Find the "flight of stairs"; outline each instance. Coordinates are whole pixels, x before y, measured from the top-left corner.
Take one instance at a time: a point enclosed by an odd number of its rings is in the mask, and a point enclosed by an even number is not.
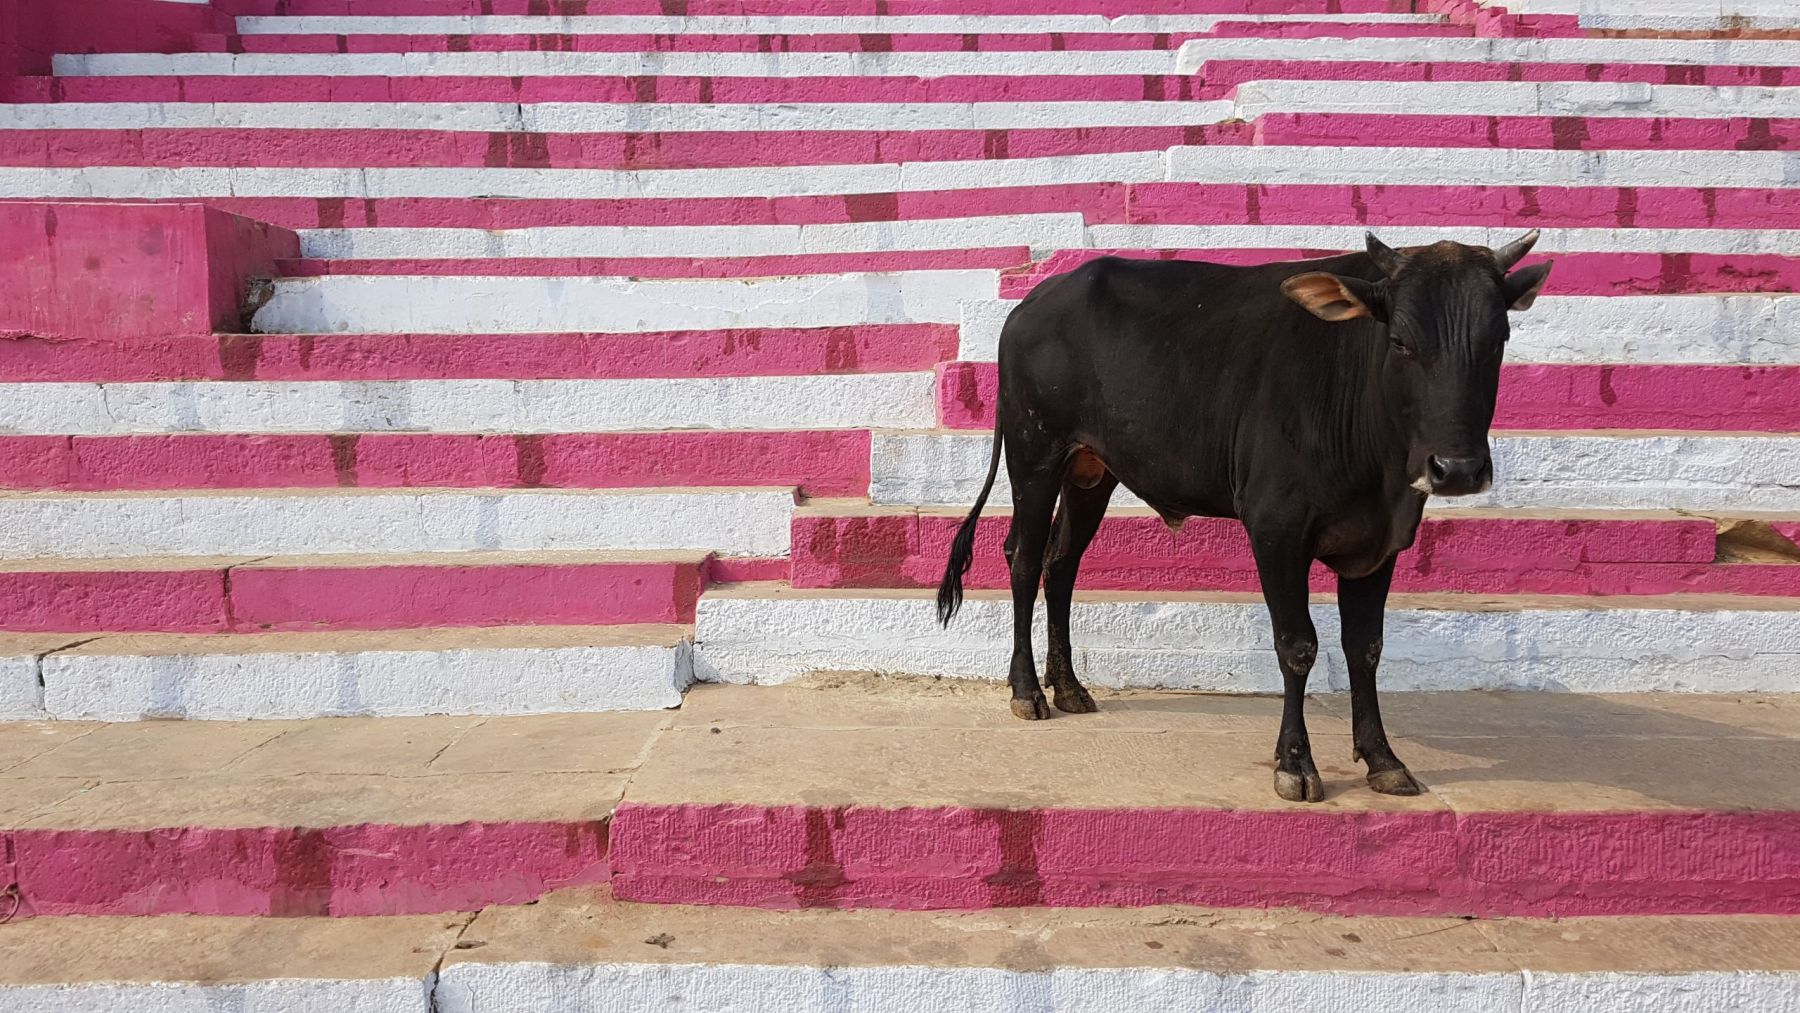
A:
[[[1800,1009],[1800,325],[1800,16],[1765,3],[1478,6],[1465,0],[77,0],[0,4],[0,754],[0,1010],[1140,1009]],[[1322,607],[1311,723],[1329,799],[1296,808],[1268,790],[1279,675],[1247,545],[1234,523],[1193,520],[1176,535],[1123,489],[1085,560],[1074,612],[1075,664],[1103,711],[1026,726],[1007,715],[1006,489],[981,523],[967,609],[941,631],[932,599],[952,535],[986,473],[1001,322],[1036,282],[1105,253],[1248,263],[1447,238],[1496,245],[1534,227],[1557,266],[1532,312],[1515,316],[1494,439],[1496,487],[1486,496],[1435,503],[1397,574],[1381,676],[1397,751],[1432,790],[1416,800],[1372,795],[1350,755],[1334,610]]]

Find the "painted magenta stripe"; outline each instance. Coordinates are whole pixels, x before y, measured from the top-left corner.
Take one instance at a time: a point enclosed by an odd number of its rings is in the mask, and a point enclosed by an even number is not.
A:
[[[0,484],[12,489],[82,491],[220,488],[610,488],[795,486],[810,496],[866,496],[870,474],[870,437],[866,430],[783,432],[670,432],[520,435],[367,434],[261,435],[197,434],[107,437],[0,437]]]
[[[245,630],[386,629],[476,626],[610,625],[692,623],[699,591],[700,567],[693,563],[632,562],[628,563],[555,563],[456,565],[387,565],[371,567],[259,566],[233,569],[230,595],[236,629]]]
[[[1472,518],[1430,518],[1421,527],[1416,544],[1400,556],[1395,577],[1396,590],[1488,594],[1629,595],[1703,593],[1785,596],[1800,595],[1800,564],[1714,564],[1715,536],[1712,521]],[[1261,586],[1242,526],[1236,521],[1193,518],[1173,537],[1159,518],[1135,515],[1108,517],[1082,561],[1080,586],[1092,590],[1166,591],[1258,591]],[[942,515],[823,516],[807,514],[794,519],[792,584],[799,587],[874,588],[936,586],[961,517]],[[972,588],[1006,588],[1010,582],[1002,546],[1011,520],[1004,515],[981,518],[973,567],[965,582]],[[1321,564],[1314,564],[1311,583],[1317,591],[1334,591],[1337,579]]]
[[[658,16],[884,16],[945,15],[943,0],[680,0],[681,13],[672,15],[667,0],[229,0],[221,6],[238,16],[585,16],[653,15]],[[1162,15],[1252,16],[1318,14],[1411,13],[1413,5],[1395,0],[960,0],[952,13],[960,15],[1099,15],[1111,17]]]
[[[1128,222],[1133,224],[1390,225],[1408,224],[1543,227],[1784,229],[1800,228],[1800,203],[1791,191],[1771,188],[1649,187],[1503,186],[1141,183],[1129,187]]]
[[[760,328],[642,333],[444,334],[231,334],[179,336],[150,340],[77,339],[54,341],[19,338],[0,342],[0,382],[199,380],[602,379],[922,371],[956,356],[959,328],[948,324],[894,324],[807,328]]]
[[[1619,150],[1800,150],[1800,121],[1788,119],[1639,119],[1620,117],[1411,116],[1268,113],[1255,121],[1183,126],[1142,126],[974,130],[706,131],[618,133],[465,132],[379,129],[197,128],[126,130],[0,130],[0,165],[58,167],[106,166],[219,167],[453,167],[591,169],[651,169],[860,164],[1024,158],[1157,150],[1190,145],[1250,144],[1301,146],[1338,145],[1394,147]]]
[[[692,623],[701,574],[698,564],[662,561],[529,563],[449,562],[435,564],[279,565],[236,567],[221,563],[182,569],[132,569],[128,561],[115,570],[16,569],[0,572],[0,602],[10,606],[0,617],[0,629],[17,632],[166,632],[189,633],[396,629],[522,625],[596,625]]]
[[[1273,60],[1207,59],[1199,74],[1212,95],[1241,83],[1259,80],[1432,81],[1599,81],[1689,85],[1778,87],[1800,85],[1800,66],[1761,66],[1603,62],[1593,63]]]
[[[639,902],[777,907],[986,908],[1026,906],[1138,906],[1179,903],[1226,907],[1296,907],[1342,914],[1520,916],[1663,914],[1800,913],[1800,814],[1786,812],[1488,813],[1414,812],[1315,813],[1299,811],[984,809],[626,804],[614,813],[611,887],[619,898]]]
[[[454,34],[256,34],[237,36],[232,40],[243,53],[364,53],[548,51],[571,52],[901,52],[1103,50],[1171,50],[1190,40],[1226,37],[1295,38],[1338,37],[1443,37],[1472,36],[1473,27],[1447,23],[1262,22],[1226,21],[1207,32],[916,32],[711,34],[707,33],[656,34],[512,33]]]
[[[1030,251],[1026,246],[971,249],[777,255],[718,258],[684,257],[520,257],[404,259],[304,259],[276,262],[277,272],[286,277],[333,275],[434,275],[591,277],[605,275],[639,278],[755,278],[805,274],[879,273],[918,270],[987,269],[1017,269],[1029,263]],[[923,332],[940,325],[873,325],[855,330],[872,338],[884,331],[893,331],[893,338],[931,341]],[[761,333],[743,335],[761,340]],[[821,332],[848,328],[824,328]]]
[[[14,83],[14,102],[467,102],[708,103],[905,102],[1190,100],[1223,97],[1228,87],[1206,94],[1192,75],[963,75],[932,78],[845,76],[821,77],[713,77],[688,75],[547,77],[460,76],[449,77],[171,75],[167,76],[53,77],[22,79]]]
[[[319,828],[267,827],[237,828],[184,827],[143,830],[0,830],[22,898],[22,913],[41,916],[190,914],[295,917],[416,914],[476,910],[487,905],[527,903],[556,888],[605,882],[607,875],[607,830],[600,820],[403,826],[375,824]]]
[[[375,129],[197,128],[126,130],[0,130],[0,166],[83,167],[84,166],[393,168],[420,167],[597,169],[691,169],[979,160],[1162,150],[1183,145],[1249,143],[1252,125],[1239,122],[1214,125],[971,130],[714,131],[627,133],[467,132]]]
[[[1544,290],[1547,295],[1657,295],[1737,293],[1787,293],[1800,291],[1800,257],[1763,254],[1605,253],[1574,253],[1555,255],[1556,266]],[[1340,250],[1248,249],[1166,250],[1062,250],[1027,269],[1002,274],[1000,297],[1020,299],[1045,278],[1074,269],[1087,261],[1111,254],[1141,258],[1213,261],[1217,263],[1255,264],[1332,255]]]
[[[1485,147],[1523,149],[1638,150],[1800,150],[1800,119],[1736,118],[1718,119],[1552,116],[1406,115],[1338,113],[1266,113],[1255,120],[1255,143],[1270,145],[1348,145],[1394,147]]]
[[[1800,432],[1800,366],[1758,366],[1632,364],[1508,364],[1503,367],[1499,402],[1493,425],[1501,429],[1544,430],[1646,430]],[[998,367],[992,362],[954,362],[939,367],[938,399],[940,423],[948,429],[992,429]]]

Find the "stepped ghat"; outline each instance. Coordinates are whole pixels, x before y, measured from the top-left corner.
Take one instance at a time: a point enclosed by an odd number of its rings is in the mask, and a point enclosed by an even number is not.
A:
[[[0,1010],[458,1011],[632,1009],[1800,1010],[1800,193],[1800,18],[1788,3],[1312,0],[0,0],[0,788]],[[1532,228],[1558,267],[1509,343],[1493,442],[1497,483],[1485,496],[1433,502],[1396,575],[1382,675],[1389,730],[1428,794],[1375,796],[1353,762],[1329,574],[1314,571],[1321,641],[1310,723],[1328,799],[1296,807],[1267,792],[1279,673],[1248,547],[1236,524],[1195,520],[1176,534],[1122,489],[1085,560],[1074,606],[1075,665],[1102,712],[1016,723],[1001,696],[1012,631],[998,507],[981,522],[967,608],[943,631],[932,598],[955,529],[986,473],[1001,322],[1035,283],[1104,254],[1254,263],[1447,238],[1496,245]]]

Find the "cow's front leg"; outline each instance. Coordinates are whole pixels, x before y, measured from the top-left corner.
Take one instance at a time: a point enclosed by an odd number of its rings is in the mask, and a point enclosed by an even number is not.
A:
[[[1377,792],[1395,795],[1419,795],[1424,789],[1393,752],[1386,738],[1377,697],[1376,674],[1382,650],[1384,610],[1394,568],[1394,559],[1390,557],[1382,567],[1362,578],[1340,578],[1338,582],[1342,642],[1350,674],[1353,738],[1356,758],[1367,762],[1367,783]]]
[[[1270,613],[1277,656],[1284,679],[1283,713],[1276,747],[1274,785],[1277,796],[1289,801],[1321,802],[1324,798],[1323,783],[1313,759],[1303,713],[1307,679],[1317,655],[1316,632],[1308,611],[1308,573],[1311,561],[1301,538],[1283,531],[1264,533],[1251,531],[1251,540],[1265,600]]]

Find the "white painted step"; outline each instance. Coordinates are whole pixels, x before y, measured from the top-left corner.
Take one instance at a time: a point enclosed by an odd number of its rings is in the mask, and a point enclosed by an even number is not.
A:
[[[788,167],[637,170],[444,167],[419,168],[13,167],[0,170],[0,197],[84,198],[243,197],[450,198],[597,199],[809,196],[1108,183],[1185,182],[1276,185],[1589,186],[1626,187],[1691,186],[1790,188],[1800,185],[1800,151],[1686,151],[1677,164],[1657,151],[1265,146],[1174,147],[1164,152],[1135,152],[1029,158],[816,166],[799,173]]]
[[[0,976],[0,1012],[87,1013],[122,1010],[190,1013],[631,1013],[683,1006],[715,1013],[742,1011],[908,1013],[1117,1013],[1129,1010],[1240,1010],[1249,1013],[1339,1013],[1348,1009],[1407,1013],[1546,1013],[1789,1010],[1800,1000],[1792,919],[1773,916],[1718,918],[1629,917],[1557,919],[1345,918],[1308,913],[1171,907],[1069,911],[1018,909],[970,912],[788,911],[618,903],[601,891],[570,890],[530,905],[493,907],[476,914],[347,918],[108,917],[35,919],[7,926],[10,956]]]
[[[600,132],[1043,129],[1211,124],[1232,118],[1252,119],[1275,112],[1416,114],[1423,107],[1439,115],[1633,117],[1789,117],[1800,114],[1800,89],[1789,87],[1720,86],[1578,81],[1525,82],[1321,81],[1271,79],[1241,83],[1232,100],[1188,101],[834,103],[826,102],[699,104],[690,103],[218,102],[23,103],[0,107],[0,129],[366,129],[565,133]]]
[[[1370,226],[1325,224],[1311,225],[1194,224],[1137,225],[1094,224],[1088,228],[1089,246],[1105,249],[1169,249],[1237,248],[1360,250]],[[1572,252],[1619,252],[1800,255],[1800,230],[1780,229],[1671,228],[1543,228],[1536,250],[1553,255]],[[1518,238],[1523,230],[1517,226],[1483,227],[1460,225],[1445,227],[1426,225],[1380,225],[1373,230],[1393,246],[1422,245],[1445,239],[1497,247]]]
[[[756,327],[817,327],[861,324],[957,322],[963,300],[996,297],[999,279],[992,270],[951,270],[742,279],[640,280],[618,277],[330,276],[276,280],[271,298],[253,315],[252,329],[268,333],[378,332],[383,333],[530,333],[568,331],[626,333]]]
[[[1511,333],[1506,349],[1506,361],[1525,363],[1630,363],[1779,365],[1800,363],[1800,295],[1678,295],[1674,296],[1546,296],[1538,299],[1529,311],[1509,314]],[[964,301],[961,308],[959,358],[969,361],[995,361],[1005,319],[1019,303],[1013,300]],[[1397,245],[1410,240],[1389,238],[1384,230],[1383,239]]]
[[[664,379],[146,382],[142,383],[0,383],[0,434],[87,435],[208,432],[237,433],[409,432],[567,433],[710,429],[737,431],[878,428],[920,429],[936,426],[936,378],[932,372]]]
[[[570,627],[193,635],[160,634],[60,636],[69,646],[41,658],[0,653],[0,699],[10,698],[5,681],[32,659],[37,706],[0,710],[2,717],[118,721],[161,719],[255,720],[341,716],[504,715],[661,709],[678,706],[693,676],[687,628],[670,626]],[[0,638],[0,652],[18,651],[17,637]]]
[[[1515,690],[1593,692],[1792,692],[1800,632],[1800,611],[1791,600],[1764,598],[1571,598],[1432,595],[1395,595],[1387,608],[1380,683],[1387,690]],[[891,591],[798,590],[771,583],[711,589],[700,601],[696,625],[695,673],[700,681],[777,685],[816,672],[849,671],[1005,680],[1011,654],[1013,610],[1009,593],[972,590],[947,631],[936,623],[935,589]],[[1070,618],[1076,676],[1099,686],[1264,693],[1283,690],[1266,608],[1259,596],[1239,594],[1078,593]],[[1320,600],[1312,610],[1321,649],[1309,686],[1319,691],[1348,689],[1335,605]],[[1041,673],[1045,612],[1039,603],[1034,635]]]
[[[784,14],[735,16],[573,15],[375,15],[243,16],[236,19],[240,34],[419,35],[547,34],[552,35],[663,34],[749,35],[760,34],[983,34],[1208,32],[1224,21],[1272,24],[1291,22],[1357,24],[1440,23],[1441,15],[1400,13],[1191,15],[1009,14],[996,15],[955,13],[943,14],[809,16]]]
[[[652,226],[551,226],[501,230],[470,228],[391,228],[375,227],[299,230],[303,256],[325,258],[654,257],[725,257],[920,250],[951,250],[1021,246],[1044,251],[1086,247],[1086,224],[1080,212],[920,219],[884,222],[789,225]]]
[[[71,494],[51,493],[0,495],[0,558],[15,559],[180,555],[283,555],[571,549],[589,550],[682,549],[751,556],[785,556],[794,499],[790,489],[568,490],[367,490]]]
[[[1437,508],[1516,507],[1567,509],[1678,509],[1740,511],[1800,511],[1800,437],[1773,435],[1622,433],[1499,434],[1491,438],[1495,483],[1489,492],[1476,496],[1431,499]],[[992,447],[989,433],[875,433],[872,446],[871,497],[875,503],[914,505],[972,505],[985,478]],[[1010,504],[1011,491],[1003,462],[989,503]],[[1142,502],[1122,489],[1111,500],[1117,506],[1142,506]]]

